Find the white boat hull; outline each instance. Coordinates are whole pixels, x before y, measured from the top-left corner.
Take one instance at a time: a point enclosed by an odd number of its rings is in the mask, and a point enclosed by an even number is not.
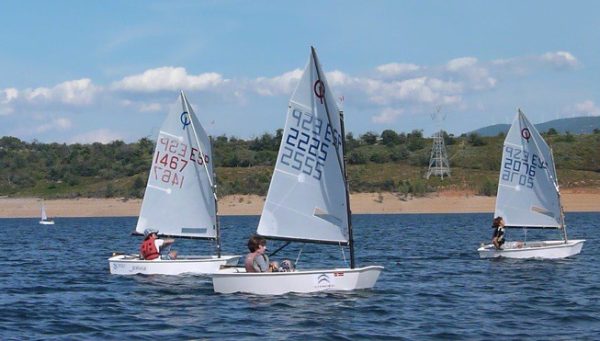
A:
[[[192,274],[211,274],[216,272],[223,266],[236,266],[240,257],[237,255],[227,255],[219,257],[215,256],[180,256],[174,260],[166,260],[162,259],[150,260],[141,260],[138,255],[117,255],[109,258],[110,273],[120,275],[151,274],[171,275]]]
[[[354,269],[344,268],[306,271],[280,272],[246,273],[244,268],[228,268],[215,272],[212,276],[214,291],[218,293],[234,293],[239,292],[263,295],[278,295],[292,292],[297,293],[308,293],[324,291],[344,291],[373,288],[383,268],[382,266],[368,266]]]
[[[496,249],[492,243],[481,247],[478,250],[480,258],[495,258],[500,257],[522,259],[532,258],[547,259],[560,259],[576,255],[580,253],[585,240],[570,240],[566,243],[561,240],[555,241],[538,241],[523,243],[525,242],[506,242],[501,250]]]
[[[46,220],[41,220],[40,219],[39,224],[46,225],[54,225],[54,221]]]

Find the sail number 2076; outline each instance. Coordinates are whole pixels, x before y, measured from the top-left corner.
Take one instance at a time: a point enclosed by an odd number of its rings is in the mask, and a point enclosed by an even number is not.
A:
[[[533,188],[537,169],[543,169],[547,168],[547,162],[541,160],[537,154],[532,153],[516,148],[509,146],[505,146],[504,151],[504,157],[501,172],[501,179],[508,182],[517,183],[528,188]]]

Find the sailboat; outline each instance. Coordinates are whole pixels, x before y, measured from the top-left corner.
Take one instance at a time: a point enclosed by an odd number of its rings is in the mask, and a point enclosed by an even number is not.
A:
[[[39,222],[39,224],[46,225],[53,225],[55,224],[53,220],[49,220],[46,213],[45,205],[42,202],[41,211],[41,218]]]
[[[481,258],[492,258],[496,257],[556,259],[572,256],[580,253],[585,240],[569,240],[567,234],[556,171],[552,151],[534,126],[519,109],[504,142],[494,217],[504,217],[505,227],[510,228],[536,229],[545,228],[562,230],[562,240],[532,241],[507,241],[500,249],[496,249],[493,244],[484,245],[477,250]]]
[[[347,246],[350,251],[350,267],[312,270],[298,270],[291,272],[273,272],[249,273],[243,268],[225,268],[212,275],[214,291],[218,293],[244,292],[265,295],[276,295],[290,292],[305,293],[329,290],[343,290],[370,289],[374,286],[383,268],[379,266],[356,267],[349,201],[348,185],[343,155],[344,147],[344,136],[343,115],[338,109],[317,58],[316,50],[311,46],[311,55],[300,81],[289,102],[284,130],[274,171],[257,230],[257,234],[269,239],[285,241],[284,247],[291,242],[320,243]]]
[[[140,213],[135,231],[137,235],[149,228],[157,230],[159,237],[168,237],[212,240],[216,241],[216,255],[204,256],[179,256],[175,259],[164,259],[144,260],[138,255],[116,255],[109,258],[110,272],[114,274],[153,274],[176,275],[185,273],[208,274],[215,272],[222,266],[236,266],[240,255],[221,255],[221,241],[218,217],[212,154],[210,140],[196,116],[183,91],[181,91],[179,98],[172,108],[160,129]]]

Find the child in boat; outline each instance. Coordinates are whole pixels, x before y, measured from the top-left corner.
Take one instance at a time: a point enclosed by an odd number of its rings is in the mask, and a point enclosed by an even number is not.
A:
[[[265,238],[257,235],[252,235],[247,243],[250,253],[246,256],[245,263],[245,268],[247,272],[275,272],[279,270],[279,265],[275,262],[269,262],[269,257],[265,254],[266,250],[266,242]]]
[[[174,243],[174,239],[158,239],[158,231],[153,229],[148,228],[144,232],[144,239],[140,247],[140,258],[147,260],[152,260],[160,258],[163,259],[176,259],[177,254],[176,251],[170,251],[166,254],[162,255],[160,254],[164,252],[166,247],[168,247],[166,250],[170,250],[170,246]]]
[[[492,228],[494,228],[492,243],[496,248],[497,249],[502,249],[502,245],[505,243],[504,232],[505,234],[504,228],[505,224],[503,218],[499,216],[500,217],[496,217],[493,221]]]

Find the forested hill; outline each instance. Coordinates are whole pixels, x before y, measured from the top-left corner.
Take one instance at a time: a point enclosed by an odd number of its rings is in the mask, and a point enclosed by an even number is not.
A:
[[[552,131],[556,133],[586,134],[590,134],[600,130],[600,116],[585,116],[583,117],[577,117],[558,119],[542,123],[535,124],[535,127],[541,132]],[[484,136],[495,136],[501,133],[507,134],[511,124],[497,124],[477,129],[472,132]]]
[[[106,144],[97,143],[89,144],[28,143],[13,137],[2,137],[0,141],[0,195],[15,197],[33,196],[49,198],[90,197],[142,197],[153,155],[154,141],[144,138],[134,143],[116,141]],[[469,190],[485,195],[495,195],[500,164],[503,135],[488,137],[472,134],[455,137],[444,134],[453,175],[443,180],[436,178],[425,179],[433,140],[424,137],[419,129],[405,134],[386,129],[380,134],[371,132],[355,137],[351,133],[346,136],[347,147],[346,154],[350,186],[352,192],[397,192],[399,196],[418,195],[442,189]],[[274,134],[266,133],[249,141],[220,135],[213,140],[218,188],[218,194],[266,194],[281,138],[281,129]],[[600,132],[585,135],[559,134],[552,130],[544,136],[554,150],[561,187],[587,187],[600,188]]]

